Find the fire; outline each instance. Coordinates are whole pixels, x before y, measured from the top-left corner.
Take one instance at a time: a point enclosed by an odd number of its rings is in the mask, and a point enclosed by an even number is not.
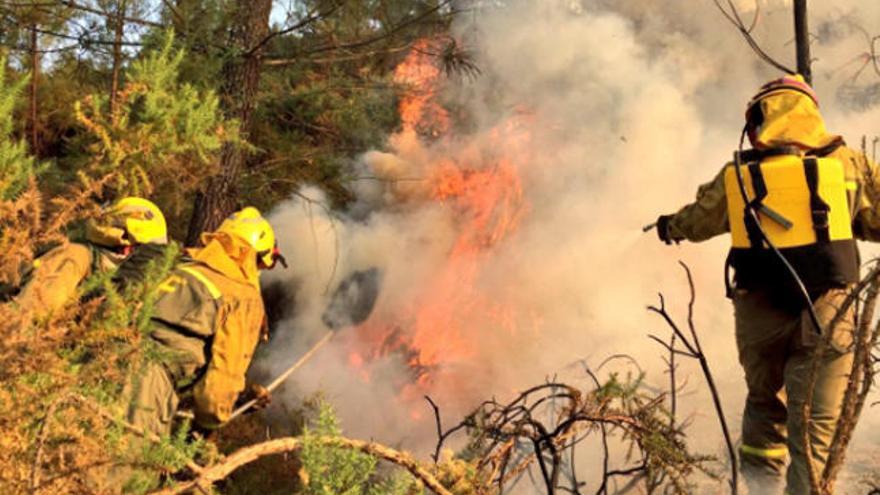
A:
[[[423,281],[408,305],[402,308],[377,308],[376,316],[357,329],[357,348],[370,350],[350,359],[351,366],[364,376],[365,362],[392,355],[401,358],[411,371],[411,382],[401,384],[400,399],[407,402],[426,394],[435,382],[449,378],[443,368],[477,359],[482,351],[480,339],[474,338],[488,322],[502,332],[517,333],[518,310],[499,301],[480,286],[480,278],[487,260],[493,256],[497,247],[515,233],[527,209],[519,170],[527,163],[530,148],[525,113],[520,113],[479,138],[464,139],[451,135],[449,114],[438,102],[441,73],[430,54],[431,42],[424,41],[417,44],[395,71],[395,82],[407,84],[409,88],[400,101],[401,131],[390,139],[392,146],[402,155],[408,154],[428,163],[419,163],[427,183],[424,200],[441,205],[456,219],[455,236],[444,262],[428,279]],[[421,418],[420,407],[412,407],[410,417],[415,420]],[[433,153],[422,152],[429,145]]]
[[[436,103],[438,87],[437,83],[441,75],[441,71],[433,62],[431,52],[433,43],[428,40],[421,40],[415,44],[406,58],[395,70],[393,79],[395,83],[406,87],[406,93],[402,98],[399,104],[399,112],[403,128],[403,133],[416,133],[437,136],[446,133],[449,129],[449,116],[447,111],[440,105]]]

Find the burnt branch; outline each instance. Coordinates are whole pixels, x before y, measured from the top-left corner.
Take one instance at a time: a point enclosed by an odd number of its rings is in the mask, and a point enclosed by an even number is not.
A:
[[[731,0],[727,0],[727,6],[722,5],[721,0],[713,0],[716,6],[728,21],[738,30],[752,50],[764,61],[775,68],[788,74],[795,74],[796,71],[780,63],[770,56],[760,45],[751,34],[756,26],[759,19],[760,12],[757,1],[755,15],[750,26],[746,26],[736,6]]]
[[[431,456],[435,463],[435,464],[439,461],[441,449],[444,443],[449,436],[466,427],[465,423],[461,423],[452,429],[443,431],[439,407],[436,404],[427,394],[424,398],[425,398],[432,408],[435,419],[438,438],[438,441],[434,452]]]
[[[730,483],[731,493],[736,494],[738,483],[738,472],[734,445],[720,399],[720,395],[706,357],[703,351],[695,326],[693,313],[696,295],[692,274],[688,266],[684,262],[678,261],[686,273],[690,294],[687,318],[687,325],[690,336],[686,336],[668,312],[665,305],[665,300],[662,294],[659,295],[660,306],[649,306],[648,310],[660,315],[670,327],[673,333],[671,344],[667,344],[658,338],[651,336],[655,341],[660,342],[668,351],[673,358],[676,354],[694,358],[699,362],[701,369],[710,391],[713,403],[724,437],[731,468],[731,476]],[[676,336],[689,352],[683,353],[679,352],[674,348]],[[673,392],[675,388],[674,381],[672,387]],[[672,365],[675,365],[671,358]]]
[[[648,394],[642,383],[643,373],[623,380],[613,373],[604,383],[588,368],[585,372],[594,386],[584,389],[553,381],[529,388],[508,402],[486,401],[457,425],[444,431],[439,420],[439,408],[429,399],[437,421],[439,442],[434,457],[439,457],[439,447],[452,434],[465,428],[471,440],[464,451],[477,470],[477,478],[498,492],[506,491],[526,475],[542,487],[541,492],[551,494],[563,492],[582,494],[589,484],[577,474],[577,449],[586,439],[593,439],[602,446],[597,456],[594,450],[588,451],[602,466],[602,476],[590,490],[598,495],[609,493],[611,480],[618,477],[633,479],[653,489],[664,485],[668,493],[690,493],[689,476],[697,472],[709,473],[704,465],[712,458],[690,454],[684,440],[684,433],[674,421],[669,421],[670,413],[665,407],[667,392]],[[625,453],[623,466],[615,466],[614,446],[620,445]],[[533,466],[538,476],[533,476]]]

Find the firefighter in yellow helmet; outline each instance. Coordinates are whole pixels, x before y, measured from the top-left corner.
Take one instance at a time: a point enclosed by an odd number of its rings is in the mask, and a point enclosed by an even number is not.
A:
[[[167,230],[164,216],[159,208],[149,200],[137,197],[126,197],[103,209],[99,217],[91,220],[87,224],[84,242],[71,242],[58,247],[35,260],[28,280],[11,303],[26,324],[35,319],[43,319],[51,315],[76,298],[78,286],[93,273],[110,271],[115,268],[141,244],[167,244]]]
[[[260,337],[264,323],[264,308],[259,286],[259,270],[272,269],[278,261],[286,265],[279,252],[272,227],[256,208],[246,207],[227,218],[215,232],[202,234],[203,247],[188,249],[186,258],[161,285],[151,322],[151,337],[161,350],[160,360],[146,363],[129,390],[131,399],[126,414],[133,424],[160,435],[168,434],[181,396],[191,399],[197,427],[215,430],[227,421],[239,396],[245,389],[245,375]]]
[[[819,473],[826,461],[853,358],[851,347],[855,315],[850,310],[832,330],[827,327],[859,275],[859,259],[855,239],[880,241],[880,186],[876,166],[862,154],[846,146],[842,138],[828,133],[818,109],[817,96],[801,76],[787,76],[764,85],[747,107],[745,131],[754,149],[739,153],[740,174],[731,162],[712,181],[699,187],[695,201],[672,215],[661,216],[656,224],[659,238],[667,244],[684,240],[699,242],[730,231],[733,245],[727,262],[736,273],[727,294],[733,299],[737,347],[748,389],[742,424],[741,467],[751,493],[782,493],[781,476],[790,457],[785,483],[788,494],[809,494],[808,459],[804,452],[802,415],[812,354],[820,337],[810,317],[808,303],[781,259],[770,250],[765,238],[772,242],[799,273],[823,330],[830,333],[830,348],[822,355],[811,411],[809,434],[812,442],[812,460]],[[756,216],[748,214],[740,183]]]

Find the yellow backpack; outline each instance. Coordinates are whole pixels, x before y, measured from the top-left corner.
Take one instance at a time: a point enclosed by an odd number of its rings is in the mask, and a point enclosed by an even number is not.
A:
[[[764,238],[777,247],[795,269],[811,295],[817,295],[832,287],[858,282],[859,262],[853,233],[843,164],[835,158],[802,156],[788,149],[765,152],[746,151],[740,155],[740,174],[751,206],[758,215],[759,226],[747,211],[735,164],[727,166],[724,178],[732,245],[729,262],[736,271],[736,287],[746,289],[792,285],[793,281]]]

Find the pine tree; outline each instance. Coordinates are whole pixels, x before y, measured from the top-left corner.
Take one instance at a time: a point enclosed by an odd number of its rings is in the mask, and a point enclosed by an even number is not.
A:
[[[34,172],[35,164],[35,159],[29,155],[26,142],[15,138],[13,134],[13,111],[18,97],[28,82],[28,78],[22,78],[17,81],[7,81],[5,71],[0,70],[0,200],[12,200],[24,189]],[[6,67],[6,59],[4,55],[0,59],[0,67]]]

